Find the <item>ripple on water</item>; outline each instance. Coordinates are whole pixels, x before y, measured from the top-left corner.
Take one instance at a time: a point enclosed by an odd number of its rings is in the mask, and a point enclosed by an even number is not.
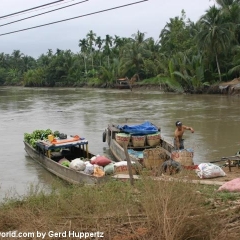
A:
[[[50,187],[55,178],[36,163],[26,156],[23,143],[23,134],[38,129],[44,129],[48,128],[70,134],[78,134],[89,139],[90,150],[95,153],[101,154],[108,151],[107,144],[102,142],[102,133],[110,122],[118,124],[127,121],[133,123],[140,123],[145,120],[152,121],[161,127],[162,136],[167,140],[172,141],[176,120],[181,120],[185,125],[192,126],[195,130],[194,135],[187,131],[184,135],[186,147],[191,147],[195,150],[194,162],[199,163],[234,154],[240,147],[239,132],[239,107],[240,99],[232,99],[221,96],[160,94],[156,91],[125,91],[98,89],[50,89],[10,88],[0,88],[0,115],[1,153],[0,184],[1,189],[0,198],[4,197],[4,192],[14,188],[20,194],[25,193],[29,183],[39,184]]]

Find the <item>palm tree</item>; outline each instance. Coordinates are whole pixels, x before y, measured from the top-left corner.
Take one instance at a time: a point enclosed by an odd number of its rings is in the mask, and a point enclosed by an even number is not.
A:
[[[102,47],[103,41],[100,36],[98,36],[95,41],[95,44],[98,48],[98,52],[97,52],[99,56],[100,65],[101,67],[101,52],[100,52]]]
[[[122,59],[124,63],[126,71],[131,71],[133,75],[135,73],[139,75],[141,70],[143,69],[144,59],[147,58],[151,57],[152,52],[151,51],[147,49],[147,46],[145,38],[145,34],[138,31],[137,34],[133,34],[133,38],[129,40],[129,42],[124,45],[122,53]]]
[[[109,35],[108,34],[104,37],[106,38],[102,41],[105,43],[103,52],[107,55],[108,63],[108,69],[110,66],[110,57],[111,51],[110,47],[112,47],[112,40],[113,38]]]
[[[116,35],[115,35],[113,40],[114,46],[112,49],[112,52],[115,57],[121,58],[122,52],[122,50],[124,46],[128,41],[129,43],[129,39],[131,38],[120,37]]]
[[[161,73],[156,76],[157,81],[158,80],[161,89],[162,88],[167,89],[168,91],[172,90],[178,92],[184,92],[183,88],[179,81],[176,79],[175,72],[175,68],[174,64],[173,59],[166,58],[166,56],[162,56],[162,58],[166,61],[164,62],[168,61],[167,63],[167,67],[164,63],[164,74]]]
[[[134,36],[134,40],[135,40],[137,44],[141,44],[146,41],[145,36],[146,33],[143,33],[138,30],[137,33],[132,35],[133,38]]]
[[[19,51],[21,50],[14,50],[12,54],[11,55],[12,63],[12,67],[15,69],[19,69],[21,73],[22,72],[23,72],[22,56],[23,58],[24,54]]]
[[[212,54],[214,55],[217,67],[219,77],[219,81],[222,81],[221,75],[221,71],[219,58],[220,54],[226,53],[228,48],[234,38],[234,31],[233,33],[234,25],[230,22],[225,22],[224,16],[223,18],[220,10],[215,5],[205,12],[207,13],[201,17],[198,23],[200,27],[200,31],[197,35],[197,39],[199,48],[208,56]]]
[[[232,74],[236,76],[237,77],[239,77],[240,75],[240,46],[238,45],[236,46],[235,46],[234,50],[235,54],[233,58],[233,63],[234,67],[233,67],[229,70],[229,74]]]
[[[183,80],[183,82],[179,81],[182,87],[188,92],[198,92],[202,91],[203,87],[207,85],[208,85],[208,83],[204,81],[204,66],[202,58],[202,55],[198,54],[199,55],[194,55],[190,54],[189,56],[185,53],[180,52],[173,56],[172,61],[173,62],[175,71],[173,73],[176,77],[180,77],[180,80]]]
[[[87,35],[87,37],[88,45],[90,49],[90,53],[92,60],[92,69],[94,69],[93,62],[93,46],[96,40],[96,35],[91,29],[90,31]]]
[[[84,62],[85,76],[87,75],[87,66],[86,61],[87,57],[88,43],[86,39],[85,38],[81,40],[79,40],[79,46],[81,50],[81,54],[83,55]]]
[[[0,55],[0,66],[3,68],[7,68],[9,63],[8,63],[6,55],[2,52]]]
[[[220,5],[222,14],[225,17],[226,21],[231,22],[235,24],[235,32],[236,38],[240,43],[240,13],[239,15],[240,9],[240,1],[238,0],[216,0],[216,2]]]
[[[25,56],[22,57],[23,64],[23,68],[24,72],[28,71],[30,69],[34,68],[36,65],[36,61],[33,57],[25,55]]]
[[[170,21],[166,23],[165,27],[164,28],[161,32],[159,36],[160,40],[159,42],[161,47],[161,52],[166,53],[171,56],[177,53],[178,52],[183,52],[189,49],[195,45],[193,41],[194,38],[191,36],[193,35],[192,28],[193,24],[190,20],[186,20],[186,16],[184,11],[182,11],[180,17],[178,16],[174,18],[170,18]]]
[[[113,84],[117,78],[121,75],[121,65],[119,61],[119,59],[114,58],[110,67],[102,66],[99,71],[100,75],[100,80],[107,86],[113,85]]]
[[[53,56],[53,52],[52,49],[48,49],[47,55],[48,57],[52,57]]]

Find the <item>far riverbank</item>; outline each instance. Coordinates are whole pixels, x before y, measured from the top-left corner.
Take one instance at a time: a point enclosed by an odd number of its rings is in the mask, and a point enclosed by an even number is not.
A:
[[[117,86],[113,83],[106,84],[100,84],[95,82],[83,83],[66,84],[64,85],[60,84],[56,84],[53,86],[25,86],[21,84],[16,85],[19,87],[42,88],[46,87],[49,88],[87,88],[112,89],[116,89],[128,91],[133,91],[136,89],[139,91],[157,91],[169,93],[186,94],[219,94],[235,96],[240,96],[240,78],[236,78],[232,80],[233,81],[217,83],[209,86],[206,86],[200,90],[186,89],[187,90],[182,89],[174,90],[168,86],[161,84],[153,83],[149,83],[145,81],[136,82],[130,86],[126,85],[122,86]],[[13,85],[1,85],[4,87],[10,87]]]
[[[233,80],[228,82],[218,83],[210,86],[206,86],[205,88],[200,91],[196,91],[190,90],[180,92],[176,92],[161,84],[151,84],[139,82],[134,83],[132,86],[132,91],[135,89],[142,91],[149,90],[164,92],[180,93],[187,94],[219,94],[235,96],[240,96],[240,78],[237,78]],[[108,86],[104,85],[97,85],[93,84],[91,85],[87,85],[77,86],[79,87],[100,88],[106,88],[115,89],[117,88],[113,85]],[[131,90],[130,88],[126,89],[125,90]],[[124,90],[125,89],[121,89],[122,90]]]

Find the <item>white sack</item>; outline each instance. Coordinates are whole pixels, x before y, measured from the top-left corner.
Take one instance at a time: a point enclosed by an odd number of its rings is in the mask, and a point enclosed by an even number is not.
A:
[[[202,179],[211,178],[219,177],[224,176],[226,176],[226,173],[218,166],[214,164],[210,163],[203,163],[199,164],[197,169],[196,170],[197,175]]]
[[[79,171],[84,171],[86,167],[85,162],[79,159],[75,159],[73,160],[72,160],[69,166],[69,168]]]

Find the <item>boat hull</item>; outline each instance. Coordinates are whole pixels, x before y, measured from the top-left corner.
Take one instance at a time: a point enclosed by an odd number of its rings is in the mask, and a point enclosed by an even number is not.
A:
[[[114,88],[119,89],[130,89],[130,86],[128,85],[115,84],[114,87]]]
[[[47,170],[61,179],[73,184],[78,184],[82,183],[89,184],[95,184],[106,181],[107,177],[97,177],[86,174],[83,172],[74,170],[67,167],[63,166],[51,159],[45,156],[45,155],[31,147],[28,143],[24,142],[25,148],[25,150],[30,157],[41,165]]]
[[[120,131],[118,129],[113,126],[115,125],[110,124],[106,130],[105,129],[106,140],[109,146],[111,152],[116,159],[118,161],[122,161],[126,159],[126,156],[123,148],[115,139],[116,134]],[[160,145],[158,145],[166,150],[166,153],[169,157],[170,159],[172,151],[174,151],[174,146],[170,143],[162,139],[160,141]],[[130,160],[136,162],[143,163],[143,159],[132,155],[129,155]],[[139,148],[139,150],[143,150],[152,147],[146,146],[145,147]]]
[[[112,153],[116,159],[117,161],[121,161],[126,160],[126,156],[123,148],[117,143],[115,139],[111,139],[109,146],[110,149]],[[130,155],[129,156],[130,160],[135,162],[139,162],[140,160],[140,159],[134,156]]]

